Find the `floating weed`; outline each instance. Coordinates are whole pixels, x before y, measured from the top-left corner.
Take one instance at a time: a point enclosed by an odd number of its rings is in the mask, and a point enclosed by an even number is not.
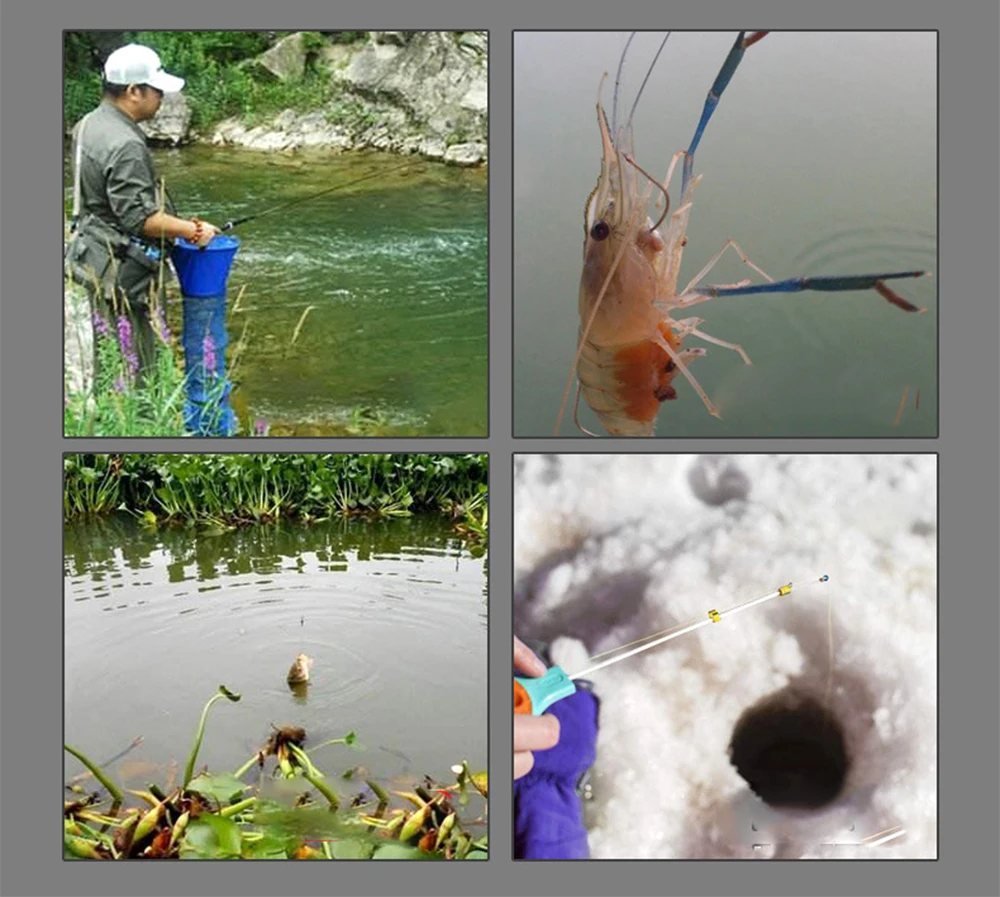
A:
[[[311,305],[305,308],[298,321],[289,344],[290,349],[296,342],[307,317],[317,306]]]
[[[103,810],[98,792],[64,804],[64,851],[66,857],[86,859],[167,858],[230,859],[342,859],[485,858],[489,849],[486,836],[475,840],[464,824],[451,802],[451,791],[476,778],[465,762],[457,767],[459,781],[448,789],[418,786],[403,796],[415,809],[395,808],[384,818],[392,797],[377,781],[365,779],[378,806],[371,814],[364,808],[373,802],[355,800],[348,809],[304,747],[306,732],[299,726],[276,727],[262,748],[237,772],[192,774],[211,708],[219,700],[237,701],[240,697],[222,685],[204,706],[185,772],[184,783],[167,794],[154,783],[145,790],[122,791],[102,769],[76,748],[65,746],[107,790],[113,803]],[[322,806],[303,793],[291,808],[261,794],[260,787],[241,780],[256,765],[263,779],[267,758],[276,760],[272,774],[308,785],[326,800]],[[337,745],[360,749],[354,731],[324,742],[311,750]],[[139,799],[139,805],[123,809],[127,794]]]

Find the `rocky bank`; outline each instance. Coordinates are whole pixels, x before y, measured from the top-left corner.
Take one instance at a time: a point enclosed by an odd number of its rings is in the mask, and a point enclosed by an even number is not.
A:
[[[287,37],[248,64],[255,78],[300,79],[310,64],[332,81],[331,97],[325,107],[303,112],[286,109],[265,122],[251,125],[239,119],[224,120],[205,134],[191,130],[191,115],[184,93],[167,96],[156,119],[142,125],[151,142],[172,145],[195,142],[237,146],[263,151],[290,151],[313,146],[345,151],[367,149],[418,155],[458,165],[479,165],[487,162],[488,102],[488,45],[486,32],[369,32],[367,43],[318,45],[314,35],[298,32]]]

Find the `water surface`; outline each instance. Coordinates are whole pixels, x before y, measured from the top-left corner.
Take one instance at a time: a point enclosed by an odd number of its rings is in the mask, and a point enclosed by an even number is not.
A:
[[[338,435],[362,419],[378,435],[486,435],[487,368],[487,177],[484,169],[470,170],[376,153],[337,154],[319,150],[289,154],[254,152],[232,148],[187,147],[153,151],[159,171],[182,217],[198,215],[218,226],[374,173],[367,181],[246,223],[233,231],[242,241],[230,278],[230,340],[234,345],[246,328],[247,349],[237,372],[239,387],[233,402],[244,421],[268,420],[273,435]],[[297,322],[312,305],[293,345]]]
[[[772,278],[936,269],[936,36],[925,33],[773,33],[747,50],[706,131],[696,156],[695,172],[705,175],[696,192],[679,286],[694,277],[730,237]],[[934,436],[937,428],[937,279],[894,281],[897,291],[929,313],[905,314],[871,291],[834,294],[808,293],[713,300],[694,309],[709,335],[743,345],[754,364],[747,368],[736,353],[689,337],[686,345],[707,347],[708,356],[693,363],[692,372],[719,407],[724,420],[713,420],[688,383],[677,377],[678,400],[663,404],[656,431],[661,436]],[[578,325],[577,297],[582,260],[584,205],[600,170],[600,145],[595,106],[601,73],[609,72],[602,96],[610,118],[614,76],[628,33],[517,33],[514,48],[514,434],[551,436],[575,350]],[[635,149],[638,162],[662,179],[674,151],[687,148],[711,84],[735,37],[735,32],[674,32],[650,78],[635,116]],[[620,118],[624,121],[663,32],[639,34],[632,45],[622,79]],[[756,276],[730,249],[707,282],[728,283]],[[893,425],[903,391],[909,385],[908,402],[898,426]],[[586,428],[600,430],[595,416],[584,407],[580,417]],[[572,395],[561,433],[573,436]]]
[[[467,759],[474,770],[487,768],[486,672],[487,620],[485,560],[474,560],[446,522],[436,516],[365,524],[341,521],[310,526],[280,524],[209,534],[186,529],[146,531],[121,518],[65,526],[65,739],[99,762],[114,756],[138,735],[145,741],[111,769],[132,788],[182,773],[203,705],[220,683],[243,695],[241,702],[214,705],[198,762],[217,772],[235,770],[266,742],[272,724],[305,726],[309,746],[356,731],[363,751],[334,746],[318,749],[312,759],[331,778],[356,765],[384,782],[402,786],[427,775],[452,782],[451,764]],[[289,665],[300,651],[316,659],[305,693],[292,693],[285,680]],[[342,781],[337,789],[348,797],[364,784]],[[79,772],[78,762],[68,759],[67,776]]]

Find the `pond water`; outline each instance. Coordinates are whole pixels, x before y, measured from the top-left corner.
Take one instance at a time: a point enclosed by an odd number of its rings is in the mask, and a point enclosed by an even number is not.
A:
[[[705,177],[696,191],[680,281],[684,286],[731,237],[772,278],[937,269],[936,40],[930,33],[772,33],[747,51],[704,134],[693,167]],[[872,291],[755,296],[713,300],[694,309],[708,335],[742,345],[754,364],[747,367],[736,353],[689,337],[685,345],[707,347],[709,356],[694,363],[691,371],[720,409],[723,420],[712,419],[686,380],[675,378],[678,400],[662,404],[656,432],[660,436],[934,436],[937,429],[937,279],[893,281],[898,293],[929,312],[907,315]],[[628,33],[516,33],[514,44],[514,427],[518,436],[551,436],[576,349],[579,324],[577,302],[582,260],[584,207],[600,171],[600,144],[595,106],[601,74],[609,72],[602,95],[610,119],[615,73]],[[674,32],[653,71],[634,117],[636,161],[661,179],[675,150],[687,149],[714,77],[734,41],[735,32]],[[622,78],[620,119],[624,120],[664,33],[642,33],[633,40]],[[757,276],[730,249],[706,280],[719,285]],[[572,392],[561,434],[580,435],[572,423]],[[592,411],[581,409],[583,426],[603,433]],[[894,426],[901,396],[908,385],[907,408]],[[676,208],[679,176],[671,186]]]
[[[279,524],[208,534],[186,529],[143,530],[126,518],[67,524],[64,531],[65,623],[65,740],[101,763],[142,735],[144,741],[108,770],[130,788],[181,776],[204,704],[221,683],[243,696],[239,703],[220,702],[212,707],[198,763],[217,773],[235,770],[266,742],[273,724],[305,727],[307,748],[355,730],[361,750],[334,744],[310,755],[343,797],[357,793],[364,783],[335,778],[352,766],[401,791],[427,774],[442,782],[455,781],[449,766],[467,759],[475,772],[487,766],[487,580],[485,559],[474,559],[442,517],[419,517],[372,523],[338,521],[310,526]],[[316,659],[307,688],[295,693],[285,681],[289,666],[300,651]],[[80,763],[68,757],[67,778],[80,772]]]
[[[182,217],[197,215],[219,225],[375,173],[370,180],[240,225],[234,232],[242,241],[229,280],[231,345],[246,329],[247,349],[239,368],[234,404],[243,421],[268,420],[272,435],[341,435],[361,417],[377,435],[485,435],[487,430],[487,177],[484,169],[469,170],[386,154],[303,151],[291,155],[208,147],[153,151],[159,171]],[[311,307],[296,341],[291,343],[301,316]]]

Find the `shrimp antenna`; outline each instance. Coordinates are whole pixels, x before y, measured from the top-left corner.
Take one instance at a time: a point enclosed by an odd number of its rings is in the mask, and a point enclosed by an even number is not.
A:
[[[637,32],[633,31],[629,37],[622,52],[616,74],[613,98],[612,125],[612,142],[617,148],[617,137],[618,101],[621,77],[626,56],[629,47]]]
[[[631,127],[633,117],[644,89],[652,73],[658,59],[664,47],[672,32],[668,31],[660,45],[649,67],[637,94],[627,121],[627,127]]]
[[[643,168],[629,155],[625,155],[626,161],[634,167],[657,187],[663,193],[665,200],[665,206],[663,212],[657,222],[652,226],[651,230],[655,230],[662,224],[668,213],[670,206],[670,199],[669,194],[665,186],[659,182]]]

